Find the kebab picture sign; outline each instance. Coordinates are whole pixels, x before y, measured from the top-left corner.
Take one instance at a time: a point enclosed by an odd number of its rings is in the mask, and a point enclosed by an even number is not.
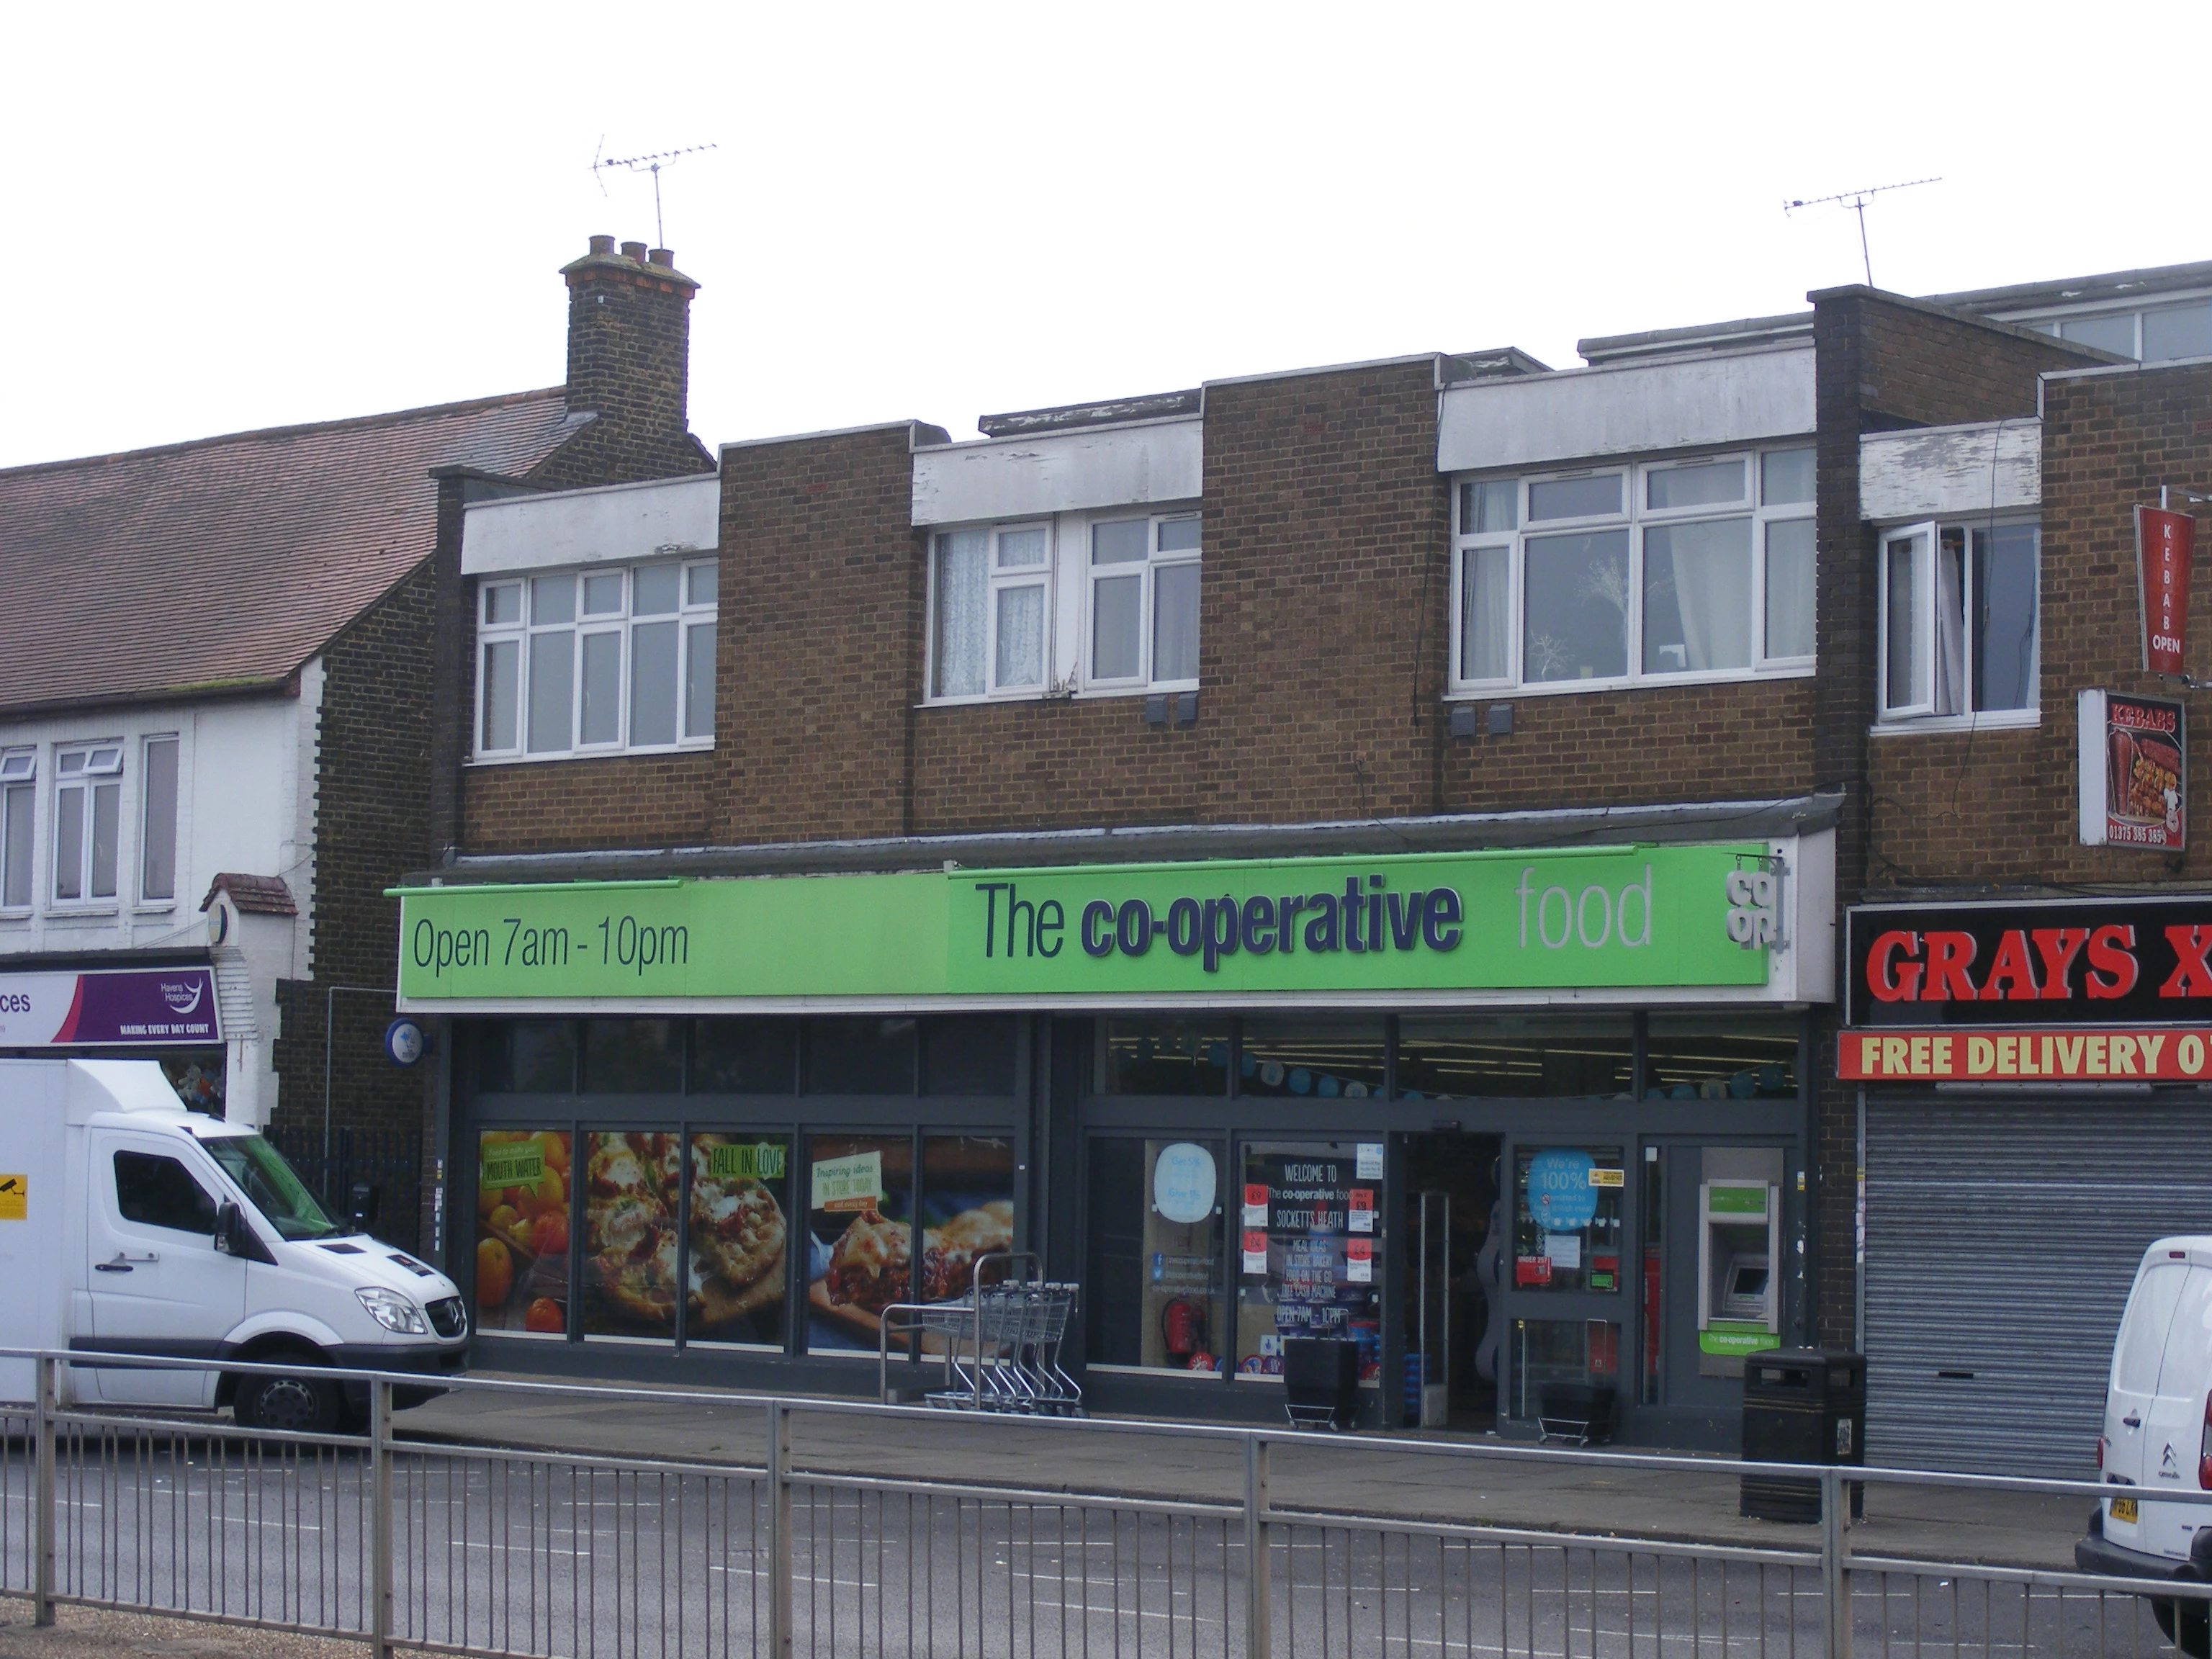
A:
[[[2179,702],[2086,690],[2079,696],[2080,840],[2087,846],[2132,847],[2172,853],[2186,849],[2185,710]]]

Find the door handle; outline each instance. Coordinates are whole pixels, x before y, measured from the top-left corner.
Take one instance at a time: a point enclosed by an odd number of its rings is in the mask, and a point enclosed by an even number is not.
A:
[[[129,1272],[136,1265],[148,1265],[156,1263],[161,1260],[157,1252],[149,1252],[143,1256],[133,1257],[119,1249],[117,1255],[107,1261],[94,1264],[96,1270]]]
[[[2130,1429],[2140,1428],[2142,1418],[2137,1414],[2131,1413],[2121,1419],[2124,1425]]]
[[[94,1263],[94,1270],[105,1273],[129,1273],[134,1271],[131,1264],[119,1261]]]

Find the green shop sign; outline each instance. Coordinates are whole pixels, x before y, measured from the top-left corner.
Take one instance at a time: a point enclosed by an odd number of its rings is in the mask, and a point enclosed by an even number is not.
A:
[[[1096,1006],[1150,998],[1765,986],[1769,936],[1732,939],[1729,917],[1766,844],[1743,843],[884,874],[403,889],[399,993],[408,1006],[871,999],[1054,1000]]]

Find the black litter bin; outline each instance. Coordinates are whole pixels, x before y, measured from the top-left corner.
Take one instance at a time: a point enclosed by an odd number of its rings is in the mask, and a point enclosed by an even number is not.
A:
[[[1865,1370],[1863,1355],[1808,1349],[1778,1349],[1753,1353],[1745,1358],[1742,1449],[1743,1461],[1848,1467],[1864,1466]],[[1745,1474],[1741,1480],[1740,1513],[1742,1516],[1782,1522],[1812,1522],[1821,1519],[1820,1484],[1814,1479]],[[1855,1520],[1863,1513],[1863,1484],[1850,1484],[1850,1512]]]
[[[1359,1404],[1358,1345],[1351,1340],[1292,1336],[1283,1343],[1283,1374],[1287,1415],[1293,1425],[1350,1431],[1356,1419]]]

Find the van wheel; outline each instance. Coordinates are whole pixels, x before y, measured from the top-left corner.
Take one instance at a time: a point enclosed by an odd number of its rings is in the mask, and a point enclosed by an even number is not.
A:
[[[2165,1600],[2152,1600],[2153,1616],[2161,1633],[2184,1659],[2212,1659],[2212,1611],[2206,1603],[2192,1601],[2185,1605]]]
[[[337,1431],[343,1404],[338,1386],[326,1380],[303,1376],[272,1376],[240,1378],[234,1403],[234,1419],[242,1426],[289,1432],[329,1434]]]

